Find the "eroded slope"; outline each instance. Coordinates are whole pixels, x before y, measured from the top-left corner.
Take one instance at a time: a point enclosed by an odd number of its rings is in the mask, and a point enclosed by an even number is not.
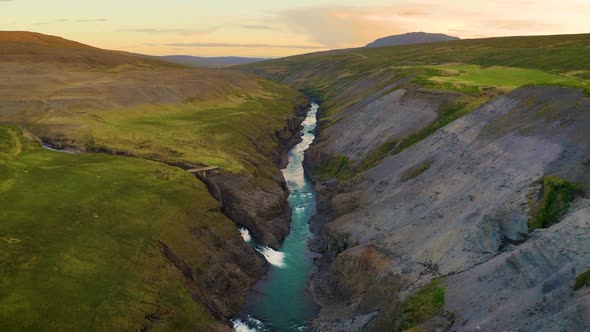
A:
[[[326,253],[310,288],[323,309],[311,328],[320,331],[356,330],[395,331],[413,328],[428,330],[518,329],[555,328],[588,329],[585,286],[573,291],[574,279],[588,269],[588,253],[582,240],[588,236],[582,198],[590,186],[588,170],[590,155],[588,80],[588,66],[581,63],[590,41],[587,35],[497,38],[364,50],[359,49],[325,52],[270,61],[242,67],[261,75],[296,86],[322,101],[322,127],[318,142],[308,154],[307,162],[320,194],[320,215],[312,226],[322,239],[311,246]],[[498,270],[497,279],[488,277],[494,268]],[[544,240],[549,241],[545,255]]]

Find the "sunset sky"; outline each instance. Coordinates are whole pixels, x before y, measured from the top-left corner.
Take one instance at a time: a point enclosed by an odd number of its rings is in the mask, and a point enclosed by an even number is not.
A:
[[[276,57],[330,49],[362,46],[379,37],[413,31],[439,32],[465,38],[517,35],[577,33],[590,32],[590,0],[499,0],[493,1],[471,0],[437,1],[375,0],[354,1],[350,0],[166,0],[86,0],[82,1],[62,0],[0,0],[0,30],[25,30],[55,35],[103,48],[158,55],[171,54],[186,54],[204,56],[234,55],[239,56]]]

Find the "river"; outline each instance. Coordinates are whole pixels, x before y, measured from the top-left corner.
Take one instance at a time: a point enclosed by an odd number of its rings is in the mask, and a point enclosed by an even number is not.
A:
[[[306,287],[314,270],[313,258],[314,254],[308,249],[308,242],[313,236],[309,229],[309,221],[316,212],[316,194],[313,185],[305,174],[303,166],[304,153],[314,141],[317,122],[318,105],[313,103],[303,124],[302,141],[289,152],[289,165],[282,171],[290,190],[289,203],[293,210],[291,225],[291,231],[278,251],[253,244],[267,259],[272,265],[270,272],[253,286],[246,301],[245,309],[233,322],[236,332],[260,332],[305,331],[309,322],[317,313],[319,309],[312,299]],[[246,241],[252,242],[247,230],[241,229],[242,235]]]

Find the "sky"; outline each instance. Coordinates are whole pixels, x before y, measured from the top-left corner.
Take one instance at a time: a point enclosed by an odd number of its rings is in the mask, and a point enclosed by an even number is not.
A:
[[[417,31],[444,33],[463,38],[476,38],[497,36],[590,33],[590,0],[438,0],[361,0],[149,0],[0,0],[0,30],[17,31],[32,31],[59,36],[102,48],[156,55],[179,54],[206,56],[278,57],[331,49],[358,47],[384,36]]]

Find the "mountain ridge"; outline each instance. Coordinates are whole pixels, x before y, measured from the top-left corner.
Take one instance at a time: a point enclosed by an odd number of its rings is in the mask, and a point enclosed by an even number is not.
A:
[[[384,47],[389,46],[404,45],[425,43],[438,42],[450,41],[455,40],[460,40],[460,38],[440,33],[412,32],[411,33],[407,33],[395,35],[392,35],[380,38],[366,45],[365,48]]]
[[[249,64],[269,60],[268,58],[256,58],[232,56],[209,57],[205,57],[186,55],[166,55],[155,57],[165,61],[181,65],[200,68],[205,67],[226,67],[236,65]]]

